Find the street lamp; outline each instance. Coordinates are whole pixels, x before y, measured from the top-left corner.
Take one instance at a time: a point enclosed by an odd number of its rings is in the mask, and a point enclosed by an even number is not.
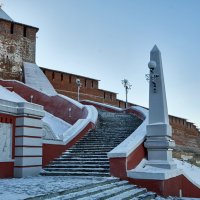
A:
[[[132,86],[128,80],[124,78],[122,81],[122,83],[125,89],[126,97],[126,104],[125,106],[127,109],[128,105],[128,100],[127,96],[128,94],[128,90],[130,90]]]
[[[82,84],[80,80],[81,79],[76,79],[77,89],[78,89],[77,96],[78,102],[80,99],[80,89],[82,85]]]

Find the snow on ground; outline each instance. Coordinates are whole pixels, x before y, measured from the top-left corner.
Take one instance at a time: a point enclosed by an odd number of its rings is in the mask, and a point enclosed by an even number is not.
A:
[[[31,177],[16,179],[18,178],[8,179],[0,179],[0,199],[7,200],[20,200],[41,195],[44,195],[49,193],[53,193],[78,187],[105,181],[113,178],[83,177],[70,177],[57,176],[53,177],[41,176],[37,176],[35,177]]]
[[[32,63],[24,62],[24,68],[25,84],[48,95],[50,96],[54,96],[58,94],[57,93],[47,78],[42,71],[37,65]]]
[[[63,120],[54,116],[51,114],[45,111],[45,115],[42,119],[42,121],[48,124],[51,128],[55,135],[59,138],[63,138],[63,134],[73,125],[71,125]]]
[[[183,174],[185,175],[188,180],[189,180],[198,187],[200,188],[200,168],[194,165],[192,165],[186,162],[187,161],[182,161],[175,159],[174,160],[177,165],[178,169],[182,169],[183,170]]]

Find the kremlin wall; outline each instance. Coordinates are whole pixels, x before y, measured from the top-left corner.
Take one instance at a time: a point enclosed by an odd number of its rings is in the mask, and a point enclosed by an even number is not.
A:
[[[54,70],[45,68],[41,68],[44,73],[57,92],[70,97],[77,100],[77,88],[76,79],[80,79],[82,86],[80,90],[80,100],[89,100],[93,101],[107,104],[115,106],[121,108],[125,108],[125,102],[121,100],[117,99],[117,94],[107,90],[99,89],[98,84],[99,86],[99,80],[94,79],[82,76]],[[170,123],[173,129],[173,135],[177,145],[180,147],[179,152],[181,152],[181,149],[187,145],[187,150],[185,147],[184,151],[199,153],[200,155],[200,133],[197,127],[192,123],[187,121],[186,119],[174,116],[170,116]],[[136,104],[133,103],[128,103],[128,107]],[[176,152],[176,156],[180,157],[181,153]]]
[[[2,13],[0,21],[0,49],[1,47],[0,56],[0,78],[7,80],[13,79],[18,80],[24,82],[24,73],[23,62],[35,63],[36,47],[36,34],[39,29],[35,27],[28,25],[16,22],[9,17],[6,13]],[[117,93],[103,89],[99,89],[99,80],[83,76],[41,67],[41,69],[55,89],[59,93],[67,96],[76,100],[77,100],[77,89],[76,78],[80,79],[81,83],[80,94],[80,101],[85,100],[89,100],[106,104],[114,106],[121,108],[125,108],[125,101],[121,100],[117,98]],[[174,116],[170,116],[170,123],[173,129],[173,136],[176,142],[177,146],[177,152],[175,156],[180,158],[184,151],[194,154],[200,154],[200,132],[196,126],[192,122],[188,122],[185,118],[182,118]],[[134,102],[129,102],[128,107],[135,105]],[[185,147],[187,143],[187,148]]]

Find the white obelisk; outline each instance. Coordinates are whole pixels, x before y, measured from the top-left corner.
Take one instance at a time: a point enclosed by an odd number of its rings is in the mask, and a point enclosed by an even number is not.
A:
[[[161,53],[155,44],[150,53],[150,61],[148,65],[150,70],[149,79],[149,125],[147,125],[147,136],[146,140],[145,145],[148,151],[148,160],[146,164],[147,165],[168,169],[175,169],[176,165],[172,159],[172,149],[175,145],[175,143],[172,139],[172,130],[169,121],[168,113],[166,96],[164,79],[163,72],[161,56]]]

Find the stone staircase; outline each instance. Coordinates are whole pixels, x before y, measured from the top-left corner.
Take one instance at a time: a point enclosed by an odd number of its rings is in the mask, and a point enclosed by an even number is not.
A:
[[[38,197],[29,198],[29,200],[49,199],[54,200],[130,200],[148,200],[155,199],[157,195],[155,193],[149,192],[144,188],[139,188],[135,185],[129,184],[128,181],[120,181],[119,179],[115,178],[109,178],[106,180],[102,181],[84,186],[83,186],[76,188],[69,189],[45,195],[37,196]]]
[[[106,154],[110,151],[125,139],[141,124],[141,120],[134,116],[122,113],[114,113],[98,110],[99,114],[99,118],[96,129],[89,132],[71,148],[66,151],[58,158],[57,158],[44,168],[40,175],[49,176],[73,176],[79,176],[83,178],[89,177],[93,178],[104,177],[104,180],[84,186],[68,189],[31,198],[28,199],[33,200],[46,199],[57,200],[154,200],[164,200],[164,198],[159,197],[156,193],[150,192],[145,188],[141,188],[135,185],[131,184],[127,181],[123,181],[117,178],[109,177],[109,161]]]
[[[91,131],[80,140],[72,147],[65,152],[58,158],[53,161],[47,166],[43,170],[40,175],[51,176],[103,176],[109,176],[109,161],[106,154],[110,151],[125,139],[140,125],[142,121],[136,117],[128,114],[120,113],[113,113],[105,111],[98,110],[99,114],[99,120],[96,129]]]

